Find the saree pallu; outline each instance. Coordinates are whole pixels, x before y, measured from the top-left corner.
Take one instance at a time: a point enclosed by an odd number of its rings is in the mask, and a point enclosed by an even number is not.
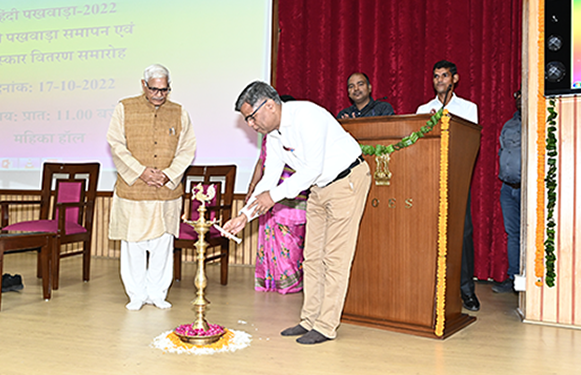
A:
[[[286,199],[277,203],[266,213],[259,217],[259,232],[255,276],[255,291],[275,291],[282,294],[298,292],[302,290],[303,278],[303,271],[302,267],[306,216],[306,203],[308,191],[300,192],[298,197],[292,200]],[[295,172],[290,167],[285,166],[279,184]]]

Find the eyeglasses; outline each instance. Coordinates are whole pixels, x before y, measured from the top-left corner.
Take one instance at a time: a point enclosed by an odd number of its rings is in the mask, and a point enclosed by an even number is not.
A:
[[[145,81],[145,85],[149,91],[150,90],[153,94],[164,94],[164,95],[171,91],[171,89],[169,86],[164,88],[150,87]]]
[[[517,90],[519,91],[514,92],[513,96],[514,96],[515,99],[521,96],[521,90]]]
[[[251,119],[252,120],[254,121],[255,119],[254,117],[257,112],[267,101],[268,100],[264,100],[251,114],[245,117],[245,121],[248,123]]]

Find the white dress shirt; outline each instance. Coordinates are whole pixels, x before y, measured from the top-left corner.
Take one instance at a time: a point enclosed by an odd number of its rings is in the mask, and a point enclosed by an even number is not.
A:
[[[348,168],[362,152],[358,143],[327,110],[313,103],[305,101],[293,101],[282,104],[280,128],[267,134],[266,158],[264,174],[248,203],[254,202],[255,196],[268,190],[273,201],[277,202],[285,198],[294,199],[300,192],[309,188],[313,185],[323,187],[333,181],[339,173]],[[277,186],[285,164],[297,171],[281,184]],[[252,210],[246,205],[241,211],[251,220],[257,216],[251,216]]]
[[[476,104],[467,100],[461,98],[457,96],[453,93],[450,102],[444,107],[452,114],[463,118],[477,124],[478,122],[478,110]],[[418,107],[416,114],[423,114],[430,113],[432,109],[439,110],[442,106],[442,102],[436,96],[436,98],[425,104]]]

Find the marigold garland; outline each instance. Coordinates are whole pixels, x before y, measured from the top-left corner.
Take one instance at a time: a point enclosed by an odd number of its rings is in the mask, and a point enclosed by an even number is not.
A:
[[[448,115],[448,110],[444,110],[441,120],[440,157],[439,192],[438,240],[437,282],[436,291],[436,319],[435,334],[440,338],[443,334],[445,322],[445,303],[446,281],[447,232],[448,210],[448,162],[449,140],[449,126],[450,118]]]
[[[545,192],[544,186],[545,168],[545,138],[546,130],[545,126],[546,108],[544,93],[544,21],[545,15],[544,2],[539,0],[538,23],[539,27],[538,34],[538,73],[537,113],[537,197],[535,243],[535,274],[536,280],[535,285],[540,287],[543,286],[544,268],[544,256],[545,206],[544,202]]]

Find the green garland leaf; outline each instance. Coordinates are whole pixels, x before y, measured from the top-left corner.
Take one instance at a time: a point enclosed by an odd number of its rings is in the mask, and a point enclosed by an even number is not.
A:
[[[363,155],[371,155],[380,156],[384,154],[390,154],[401,149],[411,146],[428,133],[433,130],[434,126],[438,123],[443,114],[443,109],[441,109],[433,115],[431,117],[427,122],[426,125],[421,127],[419,131],[410,133],[410,135],[403,138],[397,143],[386,146],[382,145],[377,145],[374,147],[370,145],[360,145]]]
[[[555,244],[556,224],[554,216],[554,211],[557,199],[557,158],[558,154],[557,149],[557,141],[556,133],[557,129],[555,120],[558,115],[556,111],[554,98],[549,101],[547,122],[548,126],[547,129],[546,148],[548,157],[547,162],[548,167],[545,178],[545,186],[547,197],[547,216],[545,225],[546,227],[546,238],[544,243],[545,251],[545,278],[547,286],[554,287],[556,278],[555,265],[556,258],[555,253]]]

